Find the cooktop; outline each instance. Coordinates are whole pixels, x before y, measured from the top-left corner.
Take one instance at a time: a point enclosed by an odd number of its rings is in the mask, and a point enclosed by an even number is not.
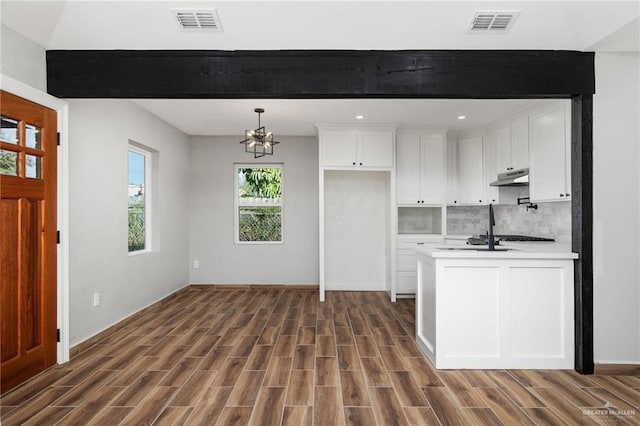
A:
[[[497,234],[493,236],[498,244],[500,241],[515,242],[551,242],[556,241],[551,238],[530,236],[507,234]],[[483,245],[487,244],[488,240],[488,235],[475,235],[468,238],[467,244],[476,245]]]

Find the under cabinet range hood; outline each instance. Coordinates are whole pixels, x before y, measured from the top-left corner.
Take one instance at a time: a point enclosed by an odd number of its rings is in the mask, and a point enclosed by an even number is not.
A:
[[[491,183],[490,182],[490,186],[529,186],[529,168],[524,168],[522,169],[510,171],[503,173],[498,174],[497,180]]]

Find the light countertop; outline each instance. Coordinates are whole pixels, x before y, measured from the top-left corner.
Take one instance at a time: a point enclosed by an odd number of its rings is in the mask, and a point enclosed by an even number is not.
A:
[[[477,246],[467,245],[461,239],[447,237],[450,241],[444,244],[429,244],[417,249],[417,253],[436,258],[497,259],[577,259],[579,254],[571,252],[570,244],[566,243],[550,242],[503,242],[495,247],[504,250],[492,251],[481,250],[487,246]]]

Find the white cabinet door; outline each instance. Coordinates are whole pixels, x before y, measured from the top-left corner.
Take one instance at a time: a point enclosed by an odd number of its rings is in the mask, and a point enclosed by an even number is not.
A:
[[[529,167],[529,126],[528,117],[523,117],[513,121],[508,124],[497,129],[494,133],[495,144],[496,168],[497,173],[503,173],[508,171],[520,169]]]
[[[356,166],[357,158],[357,134],[356,130],[344,129],[346,130],[322,130],[320,133],[320,144],[322,148],[322,155],[321,164],[325,166]]]
[[[453,205],[457,204],[457,141],[447,141],[446,144],[446,203],[449,205]]]
[[[496,169],[497,173],[504,173],[512,169],[510,131],[510,126],[506,125],[497,129],[494,134],[496,163]]]
[[[528,117],[522,117],[522,118],[515,120],[511,123],[511,166],[515,170],[529,167],[529,124]]]
[[[397,286],[396,293],[401,294],[415,294],[417,285],[417,276],[416,272],[412,272],[398,271],[397,274]]]
[[[421,184],[421,199],[422,203],[431,204],[442,204],[445,200],[445,151],[443,135],[439,134],[435,135],[428,135],[422,134],[420,137],[420,156],[422,165],[420,182]]]
[[[482,204],[484,196],[483,154],[483,138],[480,137],[458,140],[457,200],[457,204]]]
[[[568,104],[565,108],[565,188],[566,192],[565,195],[565,199],[571,197],[572,187],[572,157],[571,128],[571,108]]]
[[[530,128],[531,154],[530,187],[530,201],[541,201],[562,200],[566,199],[568,192],[566,188],[566,140],[567,136],[564,105],[549,111],[530,116],[531,130]]]
[[[490,186],[490,183],[496,180],[498,172],[497,169],[496,142],[495,133],[484,139],[484,145],[483,143],[484,156],[485,192],[486,202],[494,204],[498,202],[498,187]]]
[[[357,163],[358,166],[373,168],[393,168],[393,132],[387,131],[358,131],[358,137],[359,141],[358,146],[359,153]]]
[[[420,170],[421,166],[420,151],[420,136],[417,134],[401,134],[397,136],[396,157],[396,182],[397,204],[417,204],[421,201],[420,188]]]

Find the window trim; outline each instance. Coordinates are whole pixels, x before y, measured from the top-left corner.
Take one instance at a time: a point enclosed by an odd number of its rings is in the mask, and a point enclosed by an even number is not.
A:
[[[234,184],[233,188],[234,194],[234,244],[241,245],[283,245],[285,240],[284,196],[285,198],[284,184],[285,180],[284,163],[234,163]],[[239,168],[278,168],[281,172],[282,182],[280,202],[271,205],[275,207],[280,207],[281,211],[280,215],[281,219],[281,237],[280,241],[239,241],[239,208],[241,205],[239,201]],[[242,204],[242,206],[254,206],[252,205]]]
[[[130,140],[128,144],[127,155],[127,180],[128,182],[129,166],[128,156],[130,151],[131,152],[142,155],[144,158],[144,185],[145,231],[145,246],[143,249],[131,251],[128,250],[128,256],[135,256],[151,252],[152,250],[152,213],[151,209],[152,203],[150,203],[152,191],[151,178],[152,156],[153,152],[141,144]],[[128,236],[128,227],[129,223],[127,217],[127,238]],[[127,194],[127,209],[128,207],[128,192]]]

